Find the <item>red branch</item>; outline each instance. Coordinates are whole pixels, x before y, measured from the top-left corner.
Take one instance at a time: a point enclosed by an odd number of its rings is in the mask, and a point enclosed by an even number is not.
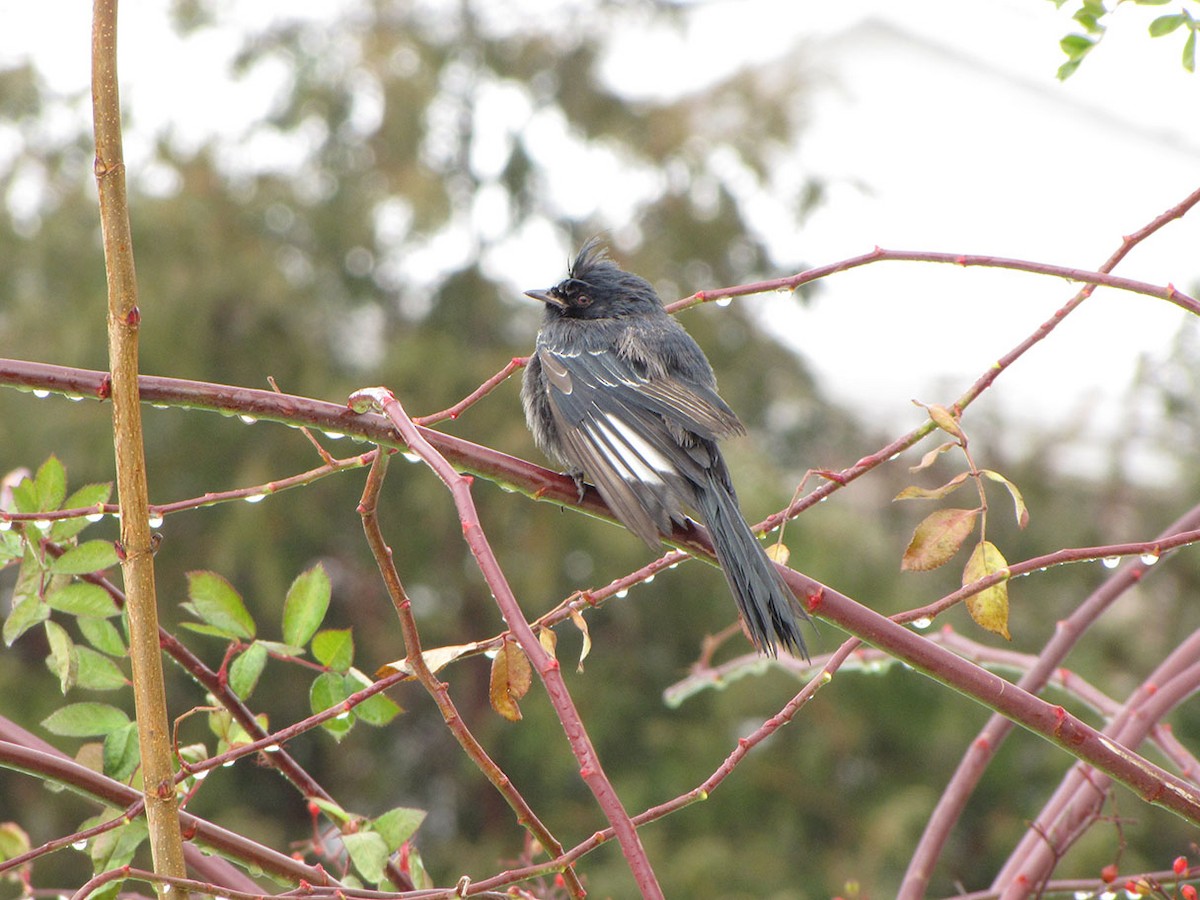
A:
[[[605,773],[562,677],[559,663],[542,646],[530,627],[507,581],[484,533],[470,493],[471,479],[461,475],[412,422],[392,393],[383,387],[355,392],[351,399],[353,406],[374,405],[383,410],[408,445],[435,473],[450,490],[461,522],[465,539],[510,629],[541,679],[580,767],[580,776],[592,791],[599,805],[612,826],[643,896],[652,900],[663,895],[636,829]]]

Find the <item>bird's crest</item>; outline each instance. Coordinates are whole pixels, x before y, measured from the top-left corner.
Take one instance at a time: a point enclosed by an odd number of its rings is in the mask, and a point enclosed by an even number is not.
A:
[[[603,243],[599,235],[589,239],[580,250],[574,261],[568,265],[568,274],[570,278],[586,282],[586,276],[589,271],[602,265],[615,266],[609,258],[607,248]]]

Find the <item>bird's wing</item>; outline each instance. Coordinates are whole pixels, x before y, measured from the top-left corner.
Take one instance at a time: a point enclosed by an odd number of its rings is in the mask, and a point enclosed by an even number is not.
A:
[[[681,522],[694,496],[694,486],[706,482],[705,467],[711,456],[699,446],[740,427],[737,418],[710,387],[671,377],[649,378],[612,350],[563,352],[541,347],[538,352],[559,434],[572,460],[593,482],[619,520],[651,546],[659,544],[659,535],[670,531],[672,522]]]

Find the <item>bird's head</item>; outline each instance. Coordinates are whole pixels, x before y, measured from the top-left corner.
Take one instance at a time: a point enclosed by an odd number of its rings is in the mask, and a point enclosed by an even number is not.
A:
[[[568,269],[568,277],[550,289],[525,291],[526,295],[545,304],[547,316],[598,319],[616,318],[650,314],[663,311],[662,303],[656,292],[645,279],[621,269],[607,256],[607,251],[598,238],[592,238],[584,246]]]

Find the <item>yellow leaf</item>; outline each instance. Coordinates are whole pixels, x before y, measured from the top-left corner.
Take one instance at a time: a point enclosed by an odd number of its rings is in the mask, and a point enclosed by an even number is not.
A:
[[[1007,588],[1007,580],[1003,580],[966,599],[965,604],[973,620],[981,627],[1006,639],[1012,640],[1007,626],[1009,607]],[[1007,571],[1007,562],[997,547],[989,541],[981,541],[974,549],[964,570],[962,582],[965,586],[995,573]]]
[[[993,481],[1003,484],[1008,491],[1013,501],[1017,523],[1020,528],[1025,528],[1029,520],[1029,513],[1022,496],[1016,485],[1000,474],[994,471],[984,469],[981,474]]]
[[[944,406],[937,404],[932,404],[924,408],[936,426],[965,444],[966,438],[954,414]]]
[[[909,471],[914,473],[930,467],[941,454],[957,446],[955,442],[946,442],[925,453],[920,461],[917,465],[910,467]]]
[[[781,540],[765,548],[768,558],[781,565],[787,565],[790,555],[789,549]]]
[[[517,721],[523,718],[517,702],[528,692],[532,679],[532,673],[530,665],[523,651],[515,641],[504,640],[492,663],[489,687],[489,699],[494,710],[509,721]]]
[[[952,508],[935,511],[918,524],[902,559],[901,569],[905,571],[927,571],[939,567],[950,560],[973,530],[980,509],[961,509]]]
[[[556,649],[557,637],[556,632],[549,628],[541,628],[538,633],[538,639],[541,646],[552,658],[556,658]]]
[[[958,474],[948,482],[937,488],[929,489],[913,486],[906,487],[893,498],[893,502],[901,500],[914,499],[939,499],[943,498],[955,490],[967,480],[968,473],[964,472]]]
[[[586,621],[580,612],[576,609],[572,609],[571,614],[571,620],[581,632],[583,636],[583,642],[577,667],[577,671],[582,673],[584,668],[583,665],[584,659],[589,655],[591,648],[591,642],[590,633]]]

